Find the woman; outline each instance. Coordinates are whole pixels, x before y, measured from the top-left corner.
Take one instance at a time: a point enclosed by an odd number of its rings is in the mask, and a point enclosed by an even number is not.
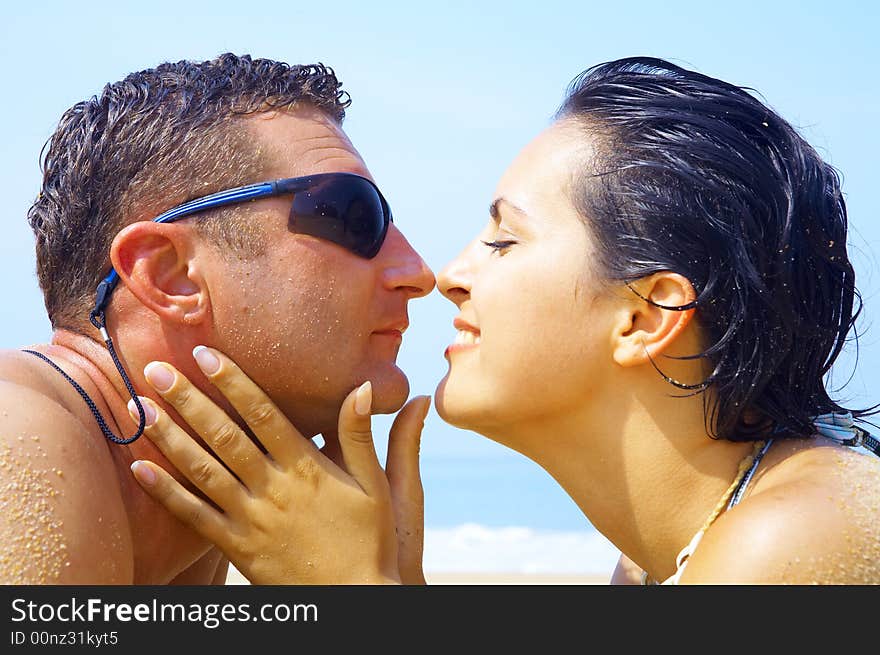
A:
[[[823,382],[856,319],[854,274],[846,252],[847,218],[837,175],[785,121],[741,88],[655,59],[636,57],[595,66],[575,80],[554,122],[522,151],[499,182],[485,229],[437,279],[441,292],[458,306],[458,336],[446,352],[450,369],[434,394],[438,413],[449,423],[484,435],[531,457],[557,480],[590,520],[624,555],[614,580],[626,579],[634,561],[645,580],[675,583],[880,583],[880,460],[851,447],[878,443],[851,422],[868,412],[846,409],[829,397]],[[174,407],[181,391],[191,399],[181,414],[227,464],[235,478],[162,413],[146,432],[178,466],[221,510],[204,503],[151,463],[134,463],[135,476],[150,494],[220,547],[252,582],[421,582],[421,491],[417,470],[417,442],[426,405],[416,398],[400,413],[391,432],[387,476],[377,462],[369,434],[369,382],[350,394],[340,412],[341,459],[335,464],[311,447],[277,411],[260,413],[252,431],[270,455],[268,459],[203,396],[193,396],[179,372],[171,391],[162,394]],[[230,360],[201,347],[196,355],[206,373],[247,420],[249,407],[272,404]]]

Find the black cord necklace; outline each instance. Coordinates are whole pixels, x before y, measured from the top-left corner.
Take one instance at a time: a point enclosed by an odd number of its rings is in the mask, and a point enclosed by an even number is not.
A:
[[[138,410],[139,420],[137,432],[132,437],[124,438],[116,436],[109,427],[95,403],[83,388],[71,377],[50,359],[41,353],[33,350],[23,349],[23,351],[32,354],[45,361],[59,372],[74,388],[81,396],[91,411],[106,438],[114,443],[122,445],[131,443],[142,435],[145,425],[145,415],[143,407],[116,353],[112,340],[106,330],[106,320],[103,311],[91,312],[90,320],[95,327],[99,329],[115,365],[121,375],[126,387]]]

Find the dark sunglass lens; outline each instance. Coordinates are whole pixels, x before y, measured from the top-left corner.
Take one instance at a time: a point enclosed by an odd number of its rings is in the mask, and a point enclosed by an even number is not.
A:
[[[367,180],[353,176],[340,177],[328,177],[319,181],[308,189],[294,194],[289,223],[290,229],[296,233],[307,234],[334,242],[361,256],[370,257],[375,255],[384,237],[386,228],[383,204],[378,192]]]

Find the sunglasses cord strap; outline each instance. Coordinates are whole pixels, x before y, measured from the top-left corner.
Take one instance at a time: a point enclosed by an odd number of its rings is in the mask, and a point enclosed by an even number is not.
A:
[[[145,413],[139,398],[116,353],[112,340],[106,330],[104,312],[100,311],[93,313],[90,317],[91,322],[99,329],[114,363],[122,378],[128,391],[138,410],[139,420],[137,432],[133,436],[126,438],[121,438],[115,435],[109,427],[94,402],[85,390],[71,377],[56,364],[43,354],[33,350],[22,350],[45,361],[54,368],[70,383],[83,399],[91,411],[106,438],[112,442],[121,445],[125,445],[131,443],[140,437],[143,433],[145,425]]]

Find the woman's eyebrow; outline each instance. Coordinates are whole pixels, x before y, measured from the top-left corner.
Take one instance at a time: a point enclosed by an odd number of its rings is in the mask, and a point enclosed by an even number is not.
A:
[[[499,205],[503,203],[505,205],[516,213],[520,214],[524,217],[528,217],[528,213],[524,210],[503,197],[498,197],[489,205],[489,213],[492,218],[495,219],[499,218]]]

